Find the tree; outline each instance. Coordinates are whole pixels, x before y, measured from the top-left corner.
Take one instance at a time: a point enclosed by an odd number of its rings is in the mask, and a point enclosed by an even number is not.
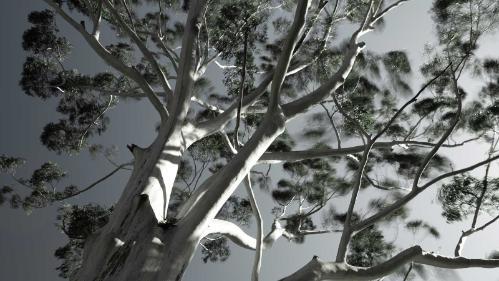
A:
[[[374,280],[406,268],[404,280],[423,264],[443,268],[499,267],[498,258],[471,259],[460,256],[465,238],[497,221],[498,216],[480,226],[476,223],[481,210],[497,216],[499,181],[490,174],[490,164],[496,159],[499,69],[499,60],[475,55],[482,36],[497,29],[499,4],[494,0],[435,0],[432,9],[439,43],[428,50],[428,60],[419,68],[426,80],[419,90],[413,92],[409,79],[413,68],[405,52],[393,49],[381,54],[367,51],[363,36],[384,26],[383,17],[410,0],[278,1],[176,1],[44,0],[50,9],[32,12],[28,18],[32,26],[23,34],[23,48],[30,53],[25,62],[20,84],[26,94],[43,99],[59,99],[57,110],[63,118],[44,127],[40,141],[53,152],[75,154],[85,149],[97,153],[108,153],[100,144],[90,144],[94,136],[105,133],[110,122],[106,112],[127,99],[147,99],[161,118],[154,141],[146,148],[130,144],[133,161],[119,165],[109,174],[87,187],[67,186],[61,192],[56,185],[66,174],[56,163],[46,162],[27,179],[13,174],[25,160],[7,155],[0,156],[0,171],[13,175],[14,183],[1,189],[0,203],[9,200],[11,207],[31,211],[78,195],[94,187],[122,169],[131,169],[131,176],[117,203],[110,208],[92,205],[61,207],[58,222],[70,242],[55,252],[61,260],[60,275],[73,280],[179,280],[200,244],[205,261],[224,261],[230,254],[228,240],[255,252],[252,280],[259,280],[262,252],[280,238],[303,244],[307,236],[338,231],[341,235],[335,261],[323,261],[317,257],[281,280]],[[473,214],[472,226],[463,232],[456,246],[455,257],[440,256],[413,246],[401,251],[385,240],[380,224],[397,223],[407,217],[407,204],[421,193],[443,183],[438,193],[447,221],[452,222]],[[113,71],[86,75],[66,66],[71,46],[57,29],[56,20],[66,21]],[[454,170],[452,161],[439,153],[443,147],[452,149],[466,143],[486,141],[491,147],[483,161]],[[254,194],[255,185],[267,190],[276,203],[270,232],[263,234],[264,224]],[[358,214],[359,191],[370,188],[386,193],[382,199],[371,199],[369,215]],[[467,94],[460,82],[463,76],[482,78],[483,87],[478,94]],[[408,231],[426,231],[437,238],[440,232],[427,222],[418,220],[406,222]],[[310,123],[300,137],[289,134],[285,126],[298,117]],[[214,64],[224,71],[224,90],[214,87],[207,73]],[[342,22],[355,26],[353,33],[342,40],[335,32]],[[249,236],[241,227],[255,216],[257,237]],[[347,209],[339,211],[331,207],[330,201],[347,199]],[[481,180],[467,173],[484,165],[487,171]],[[271,164],[287,173],[278,179],[270,175]],[[239,185],[244,185],[248,198],[234,195]],[[103,39],[100,31],[109,27],[116,35]],[[318,214],[324,214],[323,228],[317,228]],[[30,189],[25,197],[20,187]]]

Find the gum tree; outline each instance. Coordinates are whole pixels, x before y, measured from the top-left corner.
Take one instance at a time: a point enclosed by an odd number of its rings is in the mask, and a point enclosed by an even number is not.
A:
[[[428,61],[419,67],[426,81],[414,91],[409,80],[413,69],[405,52],[388,48],[386,53],[370,52],[362,40],[367,33],[384,28],[384,17],[409,0],[261,1],[73,0],[45,0],[47,10],[31,12],[28,19],[32,26],[23,34],[23,47],[28,53],[20,83],[26,94],[43,100],[58,99],[57,111],[64,117],[44,127],[41,142],[56,153],[103,152],[103,146],[92,142],[111,125],[106,113],[131,98],[148,100],[160,119],[154,141],[147,147],[128,145],[134,160],[117,165],[114,171],[87,187],[57,185],[66,174],[56,163],[46,162],[27,179],[13,174],[24,161],[4,154],[0,159],[2,172],[12,174],[13,184],[2,188],[0,202],[9,201],[11,206],[29,211],[72,198],[100,184],[119,170],[131,169],[130,178],[116,204],[110,208],[93,205],[65,206],[60,208],[59,225],[69,238],[68,244],[55,252],[62,260],[61,275],[72,280],[179,280],[200,244],[205,262],[228,259],[230,242],[256,252],[251,280],[259,280],[262,252],[280,238],[303,244],[308,236],[338,231],[340,238],[334,261],[324,261],[317,257],[281,280],[375,280],[402,270],[406,280],[413,269],[426,265],[442,268],[499,267],[499,259],[471,259],[460,256],[465,238],[497,221],[497,216],[480,226],[476,223],[481,210],[497,215],[499,183],[490,171],[491,163],[496,159],[497,135],[499,61],[493,57],[483,58],[475,55],[482,37],[497,27],[499,4],[494,0],[435,0],[432,9],[438,40],[428,51]],[[442,185],[438,195],[449,223],[472,215],[472,224],[458,240],[454,257],[439,256],[415,246],[401,250],[385,240],[380,225],[405,221],[409,211],[406,204],[422,193]],[[65,21],[113,71],[82,75],[65,61],[73,46],[58,31],[56,21]],[[454,169],[452,160],[438,153],[442,150],[485,141],[490,147],[482,161]],[[273,222],[263,221],[254,194],[256,185],[271,195],[275,203]],[[372,188],[384,193],[383,198],[371,198],[368,215],[359,215],[359,191]],[[406,222],[407,231],[426,231],[437,238],[440,232],[427,222],[416,220]],[[466,93],[460,79],[465,76],[479,77],[484,86],[479,93]],[[289,133],[290,120],[309,124],[298,135]],[[241,228],[255,218],[257,231],[254,237]],[[216,70],[224,74],[219,87],[208,72]],[[354,31],[346,35],[337,33],[339,24],[348,24]],[[468,173],[483,166],[486,174],[479,180]],[[347,202],[346,209],[331,208],[333,200]],[[240,197],[234,193],[240,185],[248,195]],[[316,226],[322,214],[322,227]],[[269,173],[273,169],[283,173]]]

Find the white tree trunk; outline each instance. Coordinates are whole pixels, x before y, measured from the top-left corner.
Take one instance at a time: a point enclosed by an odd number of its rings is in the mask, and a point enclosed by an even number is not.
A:
[[[101,280],[159,280],[154,272],[158,271],[160,265],[158,261],[164,252],[166,238],[172,235],[174,228],[169,229],[165,227],[167,206],[170,198],[172,188],[183,151],[180,134],[172,134],[167,142],[162,142],[159,137],[148,149],[133,148],[135,159],[134,170],[111,216],[109,223],[90,237],[86,242],[82,266],[76,279],[80,281]]]

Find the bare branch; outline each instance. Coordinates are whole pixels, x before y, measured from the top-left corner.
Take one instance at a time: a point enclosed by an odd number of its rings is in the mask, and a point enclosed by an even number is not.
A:
[[[479,162],[475,164],[462,169],[457,170],[443,174],[431,180],[422,186],[417,188],[420,189],[424,189],[436,183],[449,177],[451,177],[457,175],[462,174],[475,169],[481,166],[488,164],[488,163],[497,160],[495,159],[499,159],[499,155],[490,158],[486,160]]]
[[[320,149],[312,149],[296,151],[282,152],[265,152],[260,159],[259,164],[271,163],[274,164],[284,162],[291,162],[324,157],[343,156],[358,153],[364,151],[366,145],[355,146],[337,149],[328,148]],[[388,148],[399,145],[433,147],[438,144],[435,143],[419,141],[407,141],[401,140],[403,141],[377,142],[373,145],[373,149],[380,148]],[[471,140],[475,140],[476,139],[471,139],[455,144],[443,144],[442,147],[451,148],[461,146],[467,143]]]
[[[171,124],[181,124],[187,115],[194,82],[196,78],[194,65],[195,61],[195,56],[193,53],[199,32],[199,19],[202,11],[206,4],[206,0],[200,0],[196,1],[191,1],[189,5],[189,9],[185,25],[185,31],[183,35],[182,44],[179,60],[179,65],[172,103],[168,102],[168,106],[172,112]]]
[[[248,195],[252,209],[254,215],[256,220],[257,226],[256,250],[251,280],[254,281],[258,281],[259,279],[261,264],[263,245],[263,223],[259,208],[252,189],[251,184],[250,174],[249,172],[245,179],[245,185]]]
[[[352,217],[357,199],[358,193],[360,189],[362,182],[362,178],[364,174],[364,171],[368,161],[370,152],[374,143],[373,141],[369,141],[365,148],[355,176],[353,184],[352,183],[353,188],[350,201],[346,215],[346,218],[344,223],[344,227],[338,248],[336,259],[336,262],[342,262],[345,260],[349,242],[351,238],[352,232]]]
[[[455,258],[442,256],[423,251],[420,246],[414,246],[401,252],[390,259],[378,265],[370,267],[355,267],[344,263],[326,262],[322,261],[316,256],[308,263],[300,269],[291,275],[279,281],[289,281],[308,280],[312,281],[331,280],[367,281],[382,278],[394,272],[403,266],[411,262],[442,268],[450,269],[471,268],[475,267],[486,268],[495,268],[499,267],[499,259],[471,259],[459,257]]]
[[[431,85],[448,70],[451,65],[452,64],[448,64],[446,68],[438,73],[430,80],[426,83],[423,86],[414,96],[401,107],[399,109],[392,117],[387,123],[384,127],[373,139],[375,141],[384,134],[398,117],[404,110],[406,107],[413,103],[417,101],[418,97],[425,91],[425,89]]]
[[[335,124],[333,117],[334,113],[332,115],[327,108],[324,103],[320,103],[321,106],[325,111],[329,119],[334,132],[337,140],[337,148],[340,149],[341,149],[341,138],[339,134],[339,132]]]
[[[117,172],[132,164],[131,162],[129,163],[125,163],[118,166],[116,168],[106,175],[88,186],[70,195],[57,199],[59,201],[68,199],[74,197],[83,193],[91,189],[106,180],[112,176]]]
[[[154,37],[158,43],[159,47],[163,50],[164,55],[168,58],[171,63],[175,73],[178,73],[178,59],[179,59],[176,53],[172,49],[167,46],[163,40],[163,38],[156,34],[153,34]]]
[[[371,21],[370,26],[368,27],[373,28],[372,25],[376,23],[377,21],[383,17],[388,13],[399,6],[411,0],[400,0],[387,7],[382,11],[375,15]]]
[[[230,107],[221,114],[214,118],[207,121],[201,123],[197,125],[197,127],[200,133],[197,137],[199,139],[214,133],[219,130],[223,129],[227,124],[229,122],[236,117],[237,114],[238,102],[234,102]],[[243,104],[242,111],[246,110],[246,108],[255,102],[259,97],[265,93],[265,91],[272,80],[272,71],[271,73],[266,74],[263,79],[258,86],[254,90],[243,97]]]

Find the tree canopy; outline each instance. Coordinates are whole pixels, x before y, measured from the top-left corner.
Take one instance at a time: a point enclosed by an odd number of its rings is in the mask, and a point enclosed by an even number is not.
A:
[[[495,54],[478,55],[483,38],[499,29],[499,3],[495,0],[434,0],[431,12],[437,40],[425,48],[425,62],[412,62],[406,51],[393,49],[387,41],[386,52],[375,52],[363,41],[367,33],[381,31],[388,23],[385,16],[411,0],[271,0],[197,0],[44,0],[48,8],[28,14],[29,27],[22,36],[22,46],[27,54],[19,84],[25,94],[43,102],[56,100],[60,118],[45,125],[39,139],[47,149],[61,155],[101,154],[115,167],[110,173],[87,186],[60,184],[71,175],[56,163],[47,162],[27,175],[22,167],[27,160],[13,155],[0,154],[0,172],[11,177],[11,182],[0,189],[0,203],[29,212],[51,205],[60,206],[57,226],[68,236],[68,243],[55,251],[60,276],[74,280],[180,280],[199,245],[203,262],[222,262],[230,258],[232,247],[242,247],[256,252],[251,280],[259,280],[260,267],[266,266],[262,253],[281,238],[298,244],[307,243],[307,236],[337,233],[338,249],[331,249],[336,257],[315,257],[301,268],[288,268],[286,280],[375,280],[395,273],[404,281],[417,276],[425,278],[427,265],[442,268],[499,267],[499,261],[492,250],[481,258],[462,257],[465,238],[488,227],[499,219],[499,175],[493,172],[492,164],[497,158],[499,103],[499,57]],[[154,141],[145,148],[130,143],[130,162],[114,163],[111,150],[98,140],[114,122],[108,112],[135,100],[147,100],[159,116]],[[66,201],[100,185],[122,169],[130,172],[130,178],[115,206],[71,205]],[[442,257],[416,245],[403,247],[386,238],[390,225],[404,226],[399,230],[456,240],[455,252]],[[417,207],[408,205],[412,200],[434,189],[446,222],[470,221],[470,226],[461,233],[448,233],[417,217]],[[94,73],[82,73],[67,61],[74,47],[59,28],[60,21],[70,25],[72,32],[79,34],[109,69]],[[454,149],[472,145],[486,147],[481,161],[464,167],[451,156]],[[273,202],[272,221],[263,220],[255,192],[267,195]],[[479,83],[478,91],[471,91],[464,81]]]

